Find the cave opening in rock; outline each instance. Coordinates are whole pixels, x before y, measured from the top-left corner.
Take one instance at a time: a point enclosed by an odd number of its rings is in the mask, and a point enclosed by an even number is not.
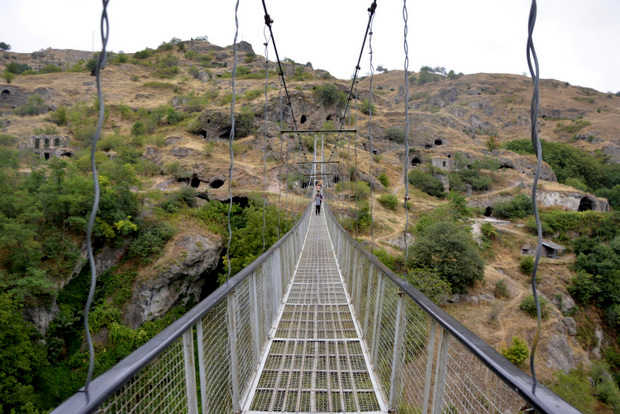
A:
[[[300,119],[300,123],[303,124],[307,121],[306,115],[304,115],[302,114]]]
[[[580,201],[579,208],[578,206],[578,211],[585,211],[592,210],[593,208],[593,204],[592,200],[588,197],[583,197]]]
[[[332,181],[333,181],[334,184],[336,184],[340,182],[340,177],[338,176],[334,176]]]
[[[435,145],[439,146],[443,144],[443,141],[440,139],[436,139],[434,142]]]
[[[12,93],[7,89],[6,89],[2,91],[1,94],[2,97],[7,97]]]
[[[218,179],[216,179],[210,182],[210,187],[214,189],[216,189],[222,187],[224,184],[224,180]]]
[[[44,153],[44,158],[45,160],[49,160],[50,156],[50,153],[46,153],[48,152]]]
[[[411,162],[412,165],[416,165],[421,164],[421,160],[417,157],[414,157]]]
[[[332,115],[331,114],[326,117],[326,121],[328,121],[332,120]]]
[[[196,188],[198,188],[200,184],[201,181],[200,180],[197,176],[194,175],[191,179],[190,182],[191,187]]]
[[[489,217],[492,215],[493,209],[491,206],[490,206],[486,207],[486,208],[484,212],[484,216]]]

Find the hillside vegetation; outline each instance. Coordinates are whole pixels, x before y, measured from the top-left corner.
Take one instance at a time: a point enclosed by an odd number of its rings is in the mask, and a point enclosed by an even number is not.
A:
[[[530,281],[536,238],[530,196],[536,162],[530,140],[531,79],[524,76],[489,74],[462,75],[439,67],[424,67],[409,75],[410,96],[405,98],[404,71],[384,69],[371,79],[360,78],[352,100],[346,101],[351,81],[335,79],[326,71],[284,59],[283,68],[290,95],[290,108],[280,86],[276,62],[267,62],[246,42],[240,42],[235,95],[234,175],[229,183],[233,50],[200,40],[175,40],[133,54],[111,53],[102,75],[106,122],[95,153],[101,184],[101,202],[94,232],[99,281],[90,321],[97,348],[97,375],[145,342],[225,280],[229,264],[222,258],[227,236],[228,185],[233,194],[231,269],[234,274],[263,252],[263,191],[266,196],[266,248],[286,232],[308,203],[307,179],[315,145],[333,164],[325,164],[322,182],[328,204],[345,228],[395,272],[407,275],[407,280],[522,369],[529,372],[529,350],[535,334]],[[77,390],[85,380],[87,359],[81,320],[90,275],[85,260],[85,231],[93,197],[89,150],[99,114],[91,53],[48,49],[30,54],[0,53],[0,118],[0,298],[0,412],[32,413],[48,411]],[[536,360],[538,378],[584,412],[620,412],[620,336],[620,215],[620,96],[545,78],[541,83],[541,108],[537,126],[543,141],[543,165],[538,200],[545,239],[564,247],[557,258],[543,258],[537,273],[545,317]],[[140,293],[161,283],[182,283],[182,288],[160,308],[140,302]],[[300,130],[357,129],[357,133],[278,134],[296,127]],[[408,255],[403,245],[405,184],[409,191]],[[410,131],[405,131],[405,100],[410,112]],[[204,265],[197,269],[188,264],[197,256]],[[408,136],[411,151],[406,155],[403,141]]]

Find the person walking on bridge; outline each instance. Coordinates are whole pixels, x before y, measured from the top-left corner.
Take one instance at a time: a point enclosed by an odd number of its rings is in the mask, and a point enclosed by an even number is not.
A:
[[[316,208],[315,216],[316,215],[320,215],[321,206],[323,199],[323,197],[320,192],[317,192],[314,200]]]

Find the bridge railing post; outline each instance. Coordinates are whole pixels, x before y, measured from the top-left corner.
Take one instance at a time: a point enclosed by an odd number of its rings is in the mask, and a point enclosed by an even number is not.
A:
[[[391,409],[396,409],[400,392],[400,372],[402,368],[401,364],[403,351],[403,339],[405,327],[404,318],[405,311],[406,306],[402,291],[398,291],[398,297],[395,330],[391,372],[390,383],[389,405]]]
[[[187,396],[188,414],[198,414],[197,397],[197,389],[195,373],[194,344],[193,329],[191,326],[183,335],[183,350],[185,375]]]
[[[237,412],[240,411],[240,398],[239,375],[239,371],[237,347],[237,341],[236,304],[237,303],[236,296],[236,292],[233,290],[228,296],[228,332],[230,355],[230,367],[232,391],[233,412]]]
[[[442,414],[443,400],[446,382],[447,366],[449,346],[450,336],[448,332],[443,328],[440,330],[441,338],[439,353],[436,369],[434,386],[433,405],[432,414]]]

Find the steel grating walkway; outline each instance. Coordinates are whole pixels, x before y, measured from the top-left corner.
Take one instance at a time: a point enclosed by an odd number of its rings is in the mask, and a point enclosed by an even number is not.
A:
[[[244,411],[252,413],[277,412],[312,413],[347,413],[351,412],[386,413],[382,399],[377,397],[377,383],[370,369],[369,359],[351,308],[329,234],[324,215],[313,215],[311,219],[299,262],[288,291],[284,298],[284,305],[277,326],[274,330],[256,380],[252,386]]]

